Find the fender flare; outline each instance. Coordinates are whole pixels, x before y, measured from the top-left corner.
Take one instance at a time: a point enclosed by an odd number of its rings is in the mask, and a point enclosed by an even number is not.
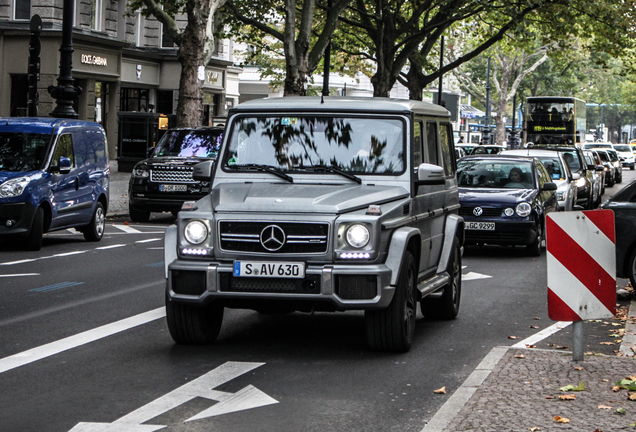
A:
[[[165,278],[168,279],[169,275],[168,271],[169,265],[173,262],[178,258],[177,251],[177,225],[172,225],[167,228],[165,232],[164,243],[164,262]]]
[[[438,274],[445,272],[448,268],[448,264],[452,251],[454,238],[457,236],[460,242],[460,245],[463,249],[464,239],[464,219],[460,216],[453,214],[449,214],[447,217],[444,233],[444,240],[437,270]]]
[[[420,232],[418,229],[411,227],[402,227],[395,230],[392,235],[387,257],[385,264],[392,270],[390,284],[392,286],[396,286],[403,257],[410,239],[415,236],[420,236]],[[419,242],[417,247],[420,247]]]

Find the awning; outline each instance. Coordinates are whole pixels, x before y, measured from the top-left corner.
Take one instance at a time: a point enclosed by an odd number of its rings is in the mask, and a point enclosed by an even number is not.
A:
[[[462,104],[460,110],[460,114],[462,118],[481,118],[485,117],[485,113],[482,111],[470,105],[468,105]]]

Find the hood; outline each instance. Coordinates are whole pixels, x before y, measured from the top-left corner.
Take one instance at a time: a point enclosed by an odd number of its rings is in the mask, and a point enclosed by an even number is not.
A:
[[[251,183],[223,183],[214,187],[210,195],[214,209],[218,212],[245,212],[249,211],[275,213],[319,213],[338,214],[364,208],[371,204],[380,204],[409,196],[405,188],[398,186],[380,186],[358,185],[344,186],[340,184],[327,185],[323,184]]]
[[[488,204],[499,205],[513,205],[522,202],[531,202],[538,190],[533,189],[485,189],[459,188],[460,203],[465,206],[470,206]]]
[[[140,163],[145,163],[150,166],[161,165],[185,165],[187,166],[196,164],[214,158],[196,157],[186,157],[167,156],[163,157],[156,157],[148,158]]]
[[[29,177],[33,179],[41,176],[41,172],[39,171],[16,172],[12,171],[0,171],[0,185],[6,181],[14,178],[25,177]]]

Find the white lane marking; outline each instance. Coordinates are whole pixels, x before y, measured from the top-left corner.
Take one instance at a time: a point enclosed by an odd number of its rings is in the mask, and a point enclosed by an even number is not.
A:
[[[161,247],[151,247],[153,248],[148,248],[148,250],[162,250],[165,248]]]
[[[141,233],[141,231],[137,230],[137,229],[127,225],[112,225],[113,227],[125,232],[126,233]]]
[[[14,274],[0,275],[0,277],[14,277],[31,276],[38,276],[41,274],[37,273],[22,273],[20,274]]]
[[[482,274],[473,272],[468,272],[470,273],[464,274],[462,276],[462,281],[466,281],[475,280],[481,279],[492,278],[492,276]]]
[[[123,247],[127,245],[125,244],[114,244],[116,245],[112,245],[95,248],[95,249],[100,250],[105,250],[109,249]]]
[[[63,257],[70,256],[74,255],[81,254],[88,252],[89,251],[83,250],[85,251],[75,251],[71,252],[63,253],[52,255],[52,257]]]
[[[0,265],[13,265],[25,263],[36,261],[38,259],[24,259],[26,260],[12,261],[13,262],[0,263]],[[37,258],[40,259],[42,258]]]
[[[134,242],[137,243],[147,243],[157,241],[163,240],[160,238],[153,238],[151,239],[141,240]]]
[[[165,428],[165,425],[150,425],[145,423],[195,398],[201,398],[210,399],[219,402],[183,422],[186,422],[214,416],[278,403],[279,402],[250,384],[236,393],[230,393],[213,389],[232,380],[265,364],[252,362],[227,362],[222,365],[189,383],[188,383],[111,423],[99,423],[79,422],[70,432],[138,432],[145,431],[150,432]]]
[[[525,348],[529,345],[533,345],[567,327],[573,323],[571,322],[560,321],[545,329],[544,329],[533,335],[511,346],[514,348]]]
[[[0,359],[0,373],[25,365],[62,352],[132,328],[158,319],[165,316],[165,308],[161,307],[141,314],[99,327],[44,345]]]

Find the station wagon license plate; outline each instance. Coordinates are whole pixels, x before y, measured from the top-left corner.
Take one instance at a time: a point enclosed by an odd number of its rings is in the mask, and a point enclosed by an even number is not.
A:
[[[187,190],[187,185],[173,184],[160,184],[159,186],[159,190],[163,192],[186,192]]]
[[[244,261],[234,261],[233,276],[238,277],[264,277],[287,278],[305,278],[305,263],[301,262],[266,262]]]
[[[495,230],[495,223],[489,222],[467,222],[465,226],[465,229],[470,230]]]

